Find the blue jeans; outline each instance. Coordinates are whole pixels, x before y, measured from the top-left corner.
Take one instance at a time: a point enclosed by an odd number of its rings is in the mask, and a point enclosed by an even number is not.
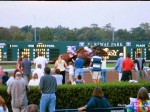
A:
[[[50,112],[55,112],[56,100],[56,96],[53,92],[53,94],[42,94],[40,101],[40,112],[46,112],[47,108],[49,111]]]
[[[105,82],[103,83],[107,82],[106,79],[106,69],[102,69],[101,72],[102,78],[102,82]]]
[[[84,72],[83,68],[76,68],[75,71],[75,78],[79,77],[77,76],[80,75],[81,75],[84,80]]]

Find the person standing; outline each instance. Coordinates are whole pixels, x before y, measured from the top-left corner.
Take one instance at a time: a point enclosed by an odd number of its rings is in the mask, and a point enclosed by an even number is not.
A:
[[[106,67],[106,58],[105,60],[103,56],[102,58],[102,62],[101,69],[102,81],[104,83],[106,83],[107,82],[106,77],[107,72]]]
[[[60,73],[63,77],[63,79],[62,83],[65,84],[65,74],[66,74],[65,70],[67,67],[67,62],[66,64],[65,60],[62,59],[62,55],[59,55],[58,60],[56,60],[54,67],[56,69],[60,69]]]
[[[123,69],[122,68],[122,61],[124,60],[123,55],[123,53],[121,53],[120,52],[119,57],[116,63],[115,68],[118,72],[119,80],[120,81],[121,81]]]
[[[31,78],[31,65],[32,65],[30,60],[29,60],[27,55],[24,55],[24,58],[22,62],[21,63],[21,69],[23,72],[23,76],[26,81],[27,81],[28,83]]]
[[[16,67],[16,71],[17,70],[21,71],[21,67],[22,57],[19,57],[17,61]]]
[[[39,52],[39,56],[34,60],[34,63],[36,67],[34,68],[37,69],[38,68],[38,64],[41,64],[41,68],[43,71],[44,73],[44,68],[47,66],[48,62],[48,60],[44,57],[43,56],[42,52]]]
[[[130,70],[132,70],[134,66],[134,62],[132,61],[130,57],[130,53],[128,53],[126,59],[123,60],[122,64],[123,72],[122,76],[121,81],[127,81],[132,80],[132,71]]]
[[[67,68],[69,69],[69,80],[73,83],[74,70],[73,62],[72,63],[70,60],[69,65]]]
[[[24,78],[22,78],[22,76],[21,72],[16,72],[14,81],[9,85],[7,90],[8,94],[11,94],[11,99],[12,97],[11,102],[13,112],[26,112],[27,106],[28,106],[27,91],[29,91],[29,87],[28,84]]]
[[[100,58],[98,51],[97,53],[96,51],[95,56],[92,57],[91,60],[89,67],[93,66],[91,67],[93,67],[92,72],[92,76],[94,83],[99,83],[100,82],[101,74],[101,67],[102,61],[101,56]]]
[[[140,52],[139,54],[138,52],[137,57],[134,61],[134,62],[136,66],[136,80],[139,81],[142,77],[142,80],[145,80],[144,73],[145,75],[143,68],[144,68],[145,60],[146,59],[142,58]]]
[[[78,53],[77,58],[74,63],[75,69],[75,79],[77,79],[78,75],[81,75],[84,81],[84,72],[83,68],[84,64],[84,59],[83,59],[81,54],[79,54]]]
[[[57,85],[56,78],[54,76],[50,75],[51,69],[49,67],[45,67],[45,70],[44,68],[45,75],[41,77],[39,86],[42,93],[40,101],[40,112],[46,112],[47,108],[49,111],[49,112],[53,112],[55,111],[56,101],[56,96],[55,94]]]
[[[8,80],[9,79],[8,72],[4,72],[4,74],[2,78],[2,84],[5,85],[6,85],[6,83]]]

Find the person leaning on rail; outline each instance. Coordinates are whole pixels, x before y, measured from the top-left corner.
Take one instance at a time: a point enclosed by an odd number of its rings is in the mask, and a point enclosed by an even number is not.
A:
[[[95,89],[93,91],[92,96],[86,105],[82,107],[78,108],[78,111],[81,111],[86,109],[99,108],[105,108],[110,107],[110,105],[106,98],[105,98],[101,87],[95,87]],[[92,112],[99,112],[99,110],[95,111],[97,110],[94,111],[93,109]],[[108,110],[106,111],[102,111],[105,112],[111,112]]]

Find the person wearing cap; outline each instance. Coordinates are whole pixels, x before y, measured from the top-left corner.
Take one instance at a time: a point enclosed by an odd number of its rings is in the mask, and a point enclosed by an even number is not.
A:
[[[8,94],[11,94],[11,104],[13,112],[26,112],[27,106],[28,106],[27,91],[29,91],[29,87],[28,84],[24,78],[22,78],[22,75],[20,71],[18,72],[16,72],[15,77],[15,78],[11,84],[9,85],[7,90]]]
[[[122,68],[122,61],[124,60],[123,55],[123,53],[119,53],[119,57],[116,63],[115,68],[118,72],[118,77],[119,79],[117,80],[121,81],[123,69]]]

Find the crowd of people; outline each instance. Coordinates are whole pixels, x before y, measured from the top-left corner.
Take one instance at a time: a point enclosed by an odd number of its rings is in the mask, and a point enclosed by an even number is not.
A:
[[[30,91],[30,86],[39,86],[40,89],[42,93],[40,101],[40,105],[39,107],[40,112],[45,112],[46,109],[49,109],[50,112],[55,111],[56,101],[56,96],[55,94],[57,85],[66,84],[76,85],[77,84],[84,84],[85,82],[84,71],[83,66],[84,68],[84,59],[83,59],[81,54],[78,54],[76,59],[74,63],[69,61],[69,65],[63,60],[62,55],[59,56],[54,65],[54,75],[51,75],[51,70],[48,66],[48,62],[46,58],[43,57],[42,53],[39,53],[39,55],[34,61],[35,66],[35,70],[31,73],[32,65],[31,61],[26,54],[25,56],[24,54],[23,58],[19,58],[17,62],[15,71],[14,72],[9,78],[8,73],[9,72],[3,72],[3,69],[1,65],[0,68],[0,83],[8,86],[7,92],[12,96],[11,103],[11,105],[13,112],[21,112],[19,111],[26,112],[28,108],[29,110],[33,108],[33,109],[38,110],[37,106],[33,104],[33,105],[28,106],[28,103],[27,92]],[[132,72],[131,70],[135,69],[136,71],[136,79],[137,81],[144,80],[146,79],[144,70],[143,69],[145,65],[145,61],[144,58],[142,58],[140,53],[137,54],[137,58],[134,60],[132,60],[129,53],[128,53],[126,58],[125,59],[122,52],[118,55],[120,56],[116,62],[116,64],[114,68],[118,71],[118,81],[127,81],[132,80]],[[107,81],[106,75],[107,75],[106,63],[106,59],[104,57],[100,57],[98,52],[96,52],[94,56],[91,59],[89,66],[92,75],[93,83],[99,83],[101,82],[106,83]],[[105,108],[110,106],[102,91],[102,88],[98,87],[96,87],[93,92],[92,96],[87,105],[82,107],[78,109],[79,111],[90,108],[101,107]],[[8,109],[2,97],[0,97],[1,102],[0,102],[3,107],[3,112],[8,112]],[[69,77],[69,78],[66,82],[66,69],[68,69]],[[93,104],[93,102],[102,102],[100,103]],[[144,99],[144,101],[148,100],[149,99]],[[140,99],[139,96],[138,99]],[[2,108],[1,106],[0,109]]]

